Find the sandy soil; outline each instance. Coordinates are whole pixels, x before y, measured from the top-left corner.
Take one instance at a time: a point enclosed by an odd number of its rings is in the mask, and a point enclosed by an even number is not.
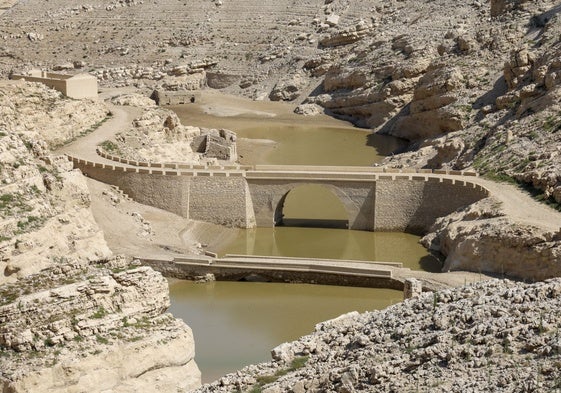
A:
[[[196,100],[194,104],[187,105],[182,107],[188,114],[193,123],[185,125],[192,125],[208,127],[219,127],[235,129],[239,125],[243,125],[247,119],[269,119],[274,118],[277,123],[288,123],[311,124],[319,126],[326,126],[347,127],[351,129],[357,129],[348,122],[336,119],[324,114],[313,116],[304,116],[293,113],[296,106],[294,103],[251,100],[247,98],[226,94],[217,90],[207,89],[196,92]],[[209,124],[209,114],[224,120],[213,118]]]
[[[227,228],[208,223],[189,220],[169,212],[135,202],[127,198],[123,197],[110,186],[95,180],[88,178],[87,182],[92,198],[91,208],[96,221],[104,233],[106,242],[114,253],[135,256],[162,258],[170,258],[174,256],[189,254],[200,255],[206,250],[218,250],[230,241],[235,236],[237,229]],[[115,204],[115,197],[119,199]]]
[[[7,10],[13,6],[18,3],[18,0],[0,0],[0,15],[1,15]]]

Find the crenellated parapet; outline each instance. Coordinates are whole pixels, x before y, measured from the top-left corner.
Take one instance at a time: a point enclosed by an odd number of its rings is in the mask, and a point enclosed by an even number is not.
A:
[[[306,184],[320,184],[338,197],[347,212],[349,229],[376,231],[405,231],[419,233],[427,231],[437,218],[489,196],[488,190],[477,182],[476,172],[415,169],[411,168],[262,165],[251,166],[231,165],[212,166],[181,163],[158,163],[127,160],[99,150],[99,163],[69,156],[75,167],[94,179],[117,186],[136,201],[169,211],[187,218],[236,227],[272,227],[282,222],[284,203],[291,190]]]

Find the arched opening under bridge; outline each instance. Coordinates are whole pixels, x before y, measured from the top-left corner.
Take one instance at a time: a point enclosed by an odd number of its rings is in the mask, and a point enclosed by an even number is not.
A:
[[[303,184],[295,187],[282,196],[278,204],[275,213],[275,226],[307,227],[326,228],[349,228],[349,213],[340,195],[336,195],[341,192],[332,186],[317,184]]]

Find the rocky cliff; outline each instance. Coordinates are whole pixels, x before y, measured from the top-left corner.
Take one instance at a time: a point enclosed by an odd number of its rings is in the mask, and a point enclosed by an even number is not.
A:
[[[102,103],[64,99],[61,94],[38,84],[18,83],[0,84],[1,107],[0,132],[0,247],[2,251],[0,283],[10,282],[60,262],[86,263],[90,261],[107,258],[110,254],[103,237],[89,210],[90,196],[84,179],[65,158],[52,155],[51,148],[94,129],[107,115],[107,109]],[[56,232],[61,236],[54,237]]]
[[[191,90],[206,86],[254,98],[304,103],[298,113],[322,110],[372,130],[410,140],[409,148],[387,159],[385,165],[459,169],[474,168],[491,178],[523,183],[540,198],[558,207],[561,202],[561,110],[559,106],[561,71],[561,7],[554,0],[478,1],[357,0],[191,1],[160,0],[156,2],[91,0],[85,5],[62,0],[14,2],[0,17],[0,70],[5,77],[13,70],[41,67],[68,72],[89,71],[97,75],[102,86],[136,86],[148,93],[154,90]],[[242,390],[259,383],[274,391],[431,390],[480,391],[491,385],[506,391],[559,390],[559,338],[553,326],[558,324],[559,283],[555,281],[530,286],[501,282],[427,296],[380,313],[355,316],[320,326],[315,334],[276,352],[284,362],[294,355],[310,356],[305,366],[272,383],[271,376],[302,365],[303,358],[290,366],[280,361],[223,380],[204,390]],[[0,250],[0,283],[9,287],[33,274],[46,274],[70,263],[82,284],[55,282],[52,286],[76,295],[82,287],[94,297],[82,299],[94,307],[79,315],[81,321],[102,319],[98,333],[61,321],[62,331],[37,318],[29,333],[8,317],[30,309],[25,293],[21,307],[6,291],[2,303],[9,331],[2,331],[2,375],[6,387],[23,390],[36,381],[63,376],[64,386],[72,386],[79,372],[67,365],[79,347],[72,346],[75,338],[99,345],[101,354],[89,353],[84,369],[98,370],[138,349],[148,338],[132,341],[136,329],[100,316],[109,309],[118,320],[123,314],[118,301],[103,297],[103,311],[94,300],[97,289],[121,292],[120,275],[109,265],[92,274],[89,263],[110,258],[110,253],[88,209],[89,195],[80,175],[47,150],[95,127],[109,113],[102,103],[72,101],[37,85],[0,85],[2,122],[0,130]],[[512,215],[488,200],[439,220],[423,242],[446,255],[445,269],[471,269],[535,279],[559,274],[560,230],[511,220]],[[157,109],[138,119],[132,133],[121,134],[122,149],[127,157],[149,159],[162,154],[153,142],[176,145],[174,156],[191,155],[190,130]],[[142,368],[95,375],[105,388],[134,390],[128,378],[153,374]],[[37,295],[40,315],[59,301],[54,296]],[[159,322],[162,303],[137,311]],[[161,360],[165,365],[191,364],[187,358]],[[17,374],[17,366],[30,371],[32,378]],[[170,330],[188,332],[170,319]],[[126,146],[147,147],[140,155]],[[131,278],[150,273],[132,270]],[[159,295],[157,279],[148,277]],[[36,354],[52,362],[49,369]],[[78,378],[89,389],[93,382]]]
[[[248,367],[203,387],[196,392],[260,391],[269,393],[292,392],[390,392],[413,391],[448,392],[477,392],[493,390],[504,392],[554,391],[560,388],[561,372],[558,364],[561,359],[561,343],[558,328],[560,321],[561,281],[556,279],[531,285],[499,280],[480,283],[456,289],[427,293],[380,311],[361,314],[351,313],[317,325],[314,332],[294,342],[283,344],[272,351],[273,362]]]
[[[0,131],[0,312],[0,390],[7,392],[78,391],[102,391],[110,389],[120,392],[190,389],[200,385],[200,374],[194,361],[194,344],[190,329],[182,322],[165,313],[169,305],[167,281],[159,274],[149,269],[131,265],[126,259],[113,257],[90,210],[91,197],[84,178],[65,157],[52,155],[51,148],[93,130],[109,113],[102,102],[68,100],[44,86],[19,82],[0,85],[0,109],[3,113]]]
[[[438,219],[428,233],[421,241],[427,248],[446,255],[442,271],[463,270],[493,273],[503,277],[507,276],[527,280],[541,280],[561,276],[561,228],[549,230],[533,225],[521,223],[506,214],[496,199],[488,198],[472,205],[467,208]]]
[[[58,265],[22,279],[16,283],[0,286],[0,349],[2,369],[0,373],[0,386],[7,392],[44,392],[101,391],[130,392],[143,391],[152,392],[190,390],[200,385],[200,373],[194,361],[194,344],[191,331],[184,323],[165,313],[169,306],[168,283],[163,277],[149,268],[129,266],[122,260],[114,259],[108,262],[88,266],[66,264]]]

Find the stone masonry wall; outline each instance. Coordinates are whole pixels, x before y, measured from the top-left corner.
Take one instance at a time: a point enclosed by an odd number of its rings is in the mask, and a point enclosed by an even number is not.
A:
[[[231,227],[239,227],[246,228],[255,227],[255,218],[246,180],[242,177],[199,177],[192,178],[189,193],[190,219],[206,221]]]
[[[464,206],[468,205],[486,197],[488,192],[477,186],[473,187],[472,184],[464,185],[461,181],[454,185],[450,179],[443,179],[443,183],[436,179],[429,179],[429,181],[416,181],[398,179],[394,180],[380,180],[376,181],[375,208],[375,231],[404,231],[414,233],[421,233],[426,232],[438,217],[444,216]]]
[[[243,177],[227,177],[223,174],[210,177],[207,173],[201,173],[196,177],[178,175],[176,171],[161,169],[141,169],[137,173],[135,168],[125,168],[131,171],[124,171],[124,167],[117,166],[112,170],[110,165],[102,169],[101,164],[86,163],[75,161],[74,165],[82,170],[87,176],[100,181],[117,186],[125,193],[138,202],[159,208],[179,215],[186,218],[205,221],[228,226],[245,228],[255,226],[255,220],[247,183]]]
[[[99,181],[117,186],[126,194],[138,202],[159,208],[179,215],[183,217],[189,218],[189,186],[191,181],[191,177],[153,174],[146,173],[126,172],[119,170],[112,170],[108,168],[94,167],[90,165],[75,162],[75,166],[82,170],[83,173],[92,178]]]
[[[350,228],[360,230],[373,230],[373,183],[341,181],[335,182],[304,179],[300,181],[292,179],[285,180],[249,179],[248,182],[258,227],[270,227],[274,225],[275,219],[281,216],[285,197],[294,189],[302,185],[315,184],[320,184],[337,196],[343,205],[348,215]]]
[[[349,225],[351,229],[382,231],[405,231],[413,233],[425,233],[438,217],[444,216],[488,196],[488,191],[470,181],[435,178],[426,178],[422,175],[388,175],[384,178],[361,181],[302,179],[247,179],[240,173],[213,171],[195,171],[190,174],[168,169],[122,167],[74,160],[74,165],[92,178],[117,186],[136,201],[169,211],[187,218],[233,227],[248,228],[258,226],[265,227],[274,225],[275,219],[282,211],[283,199],[290,190],[302,184],[325,184],[341,201],[349,215]]]

